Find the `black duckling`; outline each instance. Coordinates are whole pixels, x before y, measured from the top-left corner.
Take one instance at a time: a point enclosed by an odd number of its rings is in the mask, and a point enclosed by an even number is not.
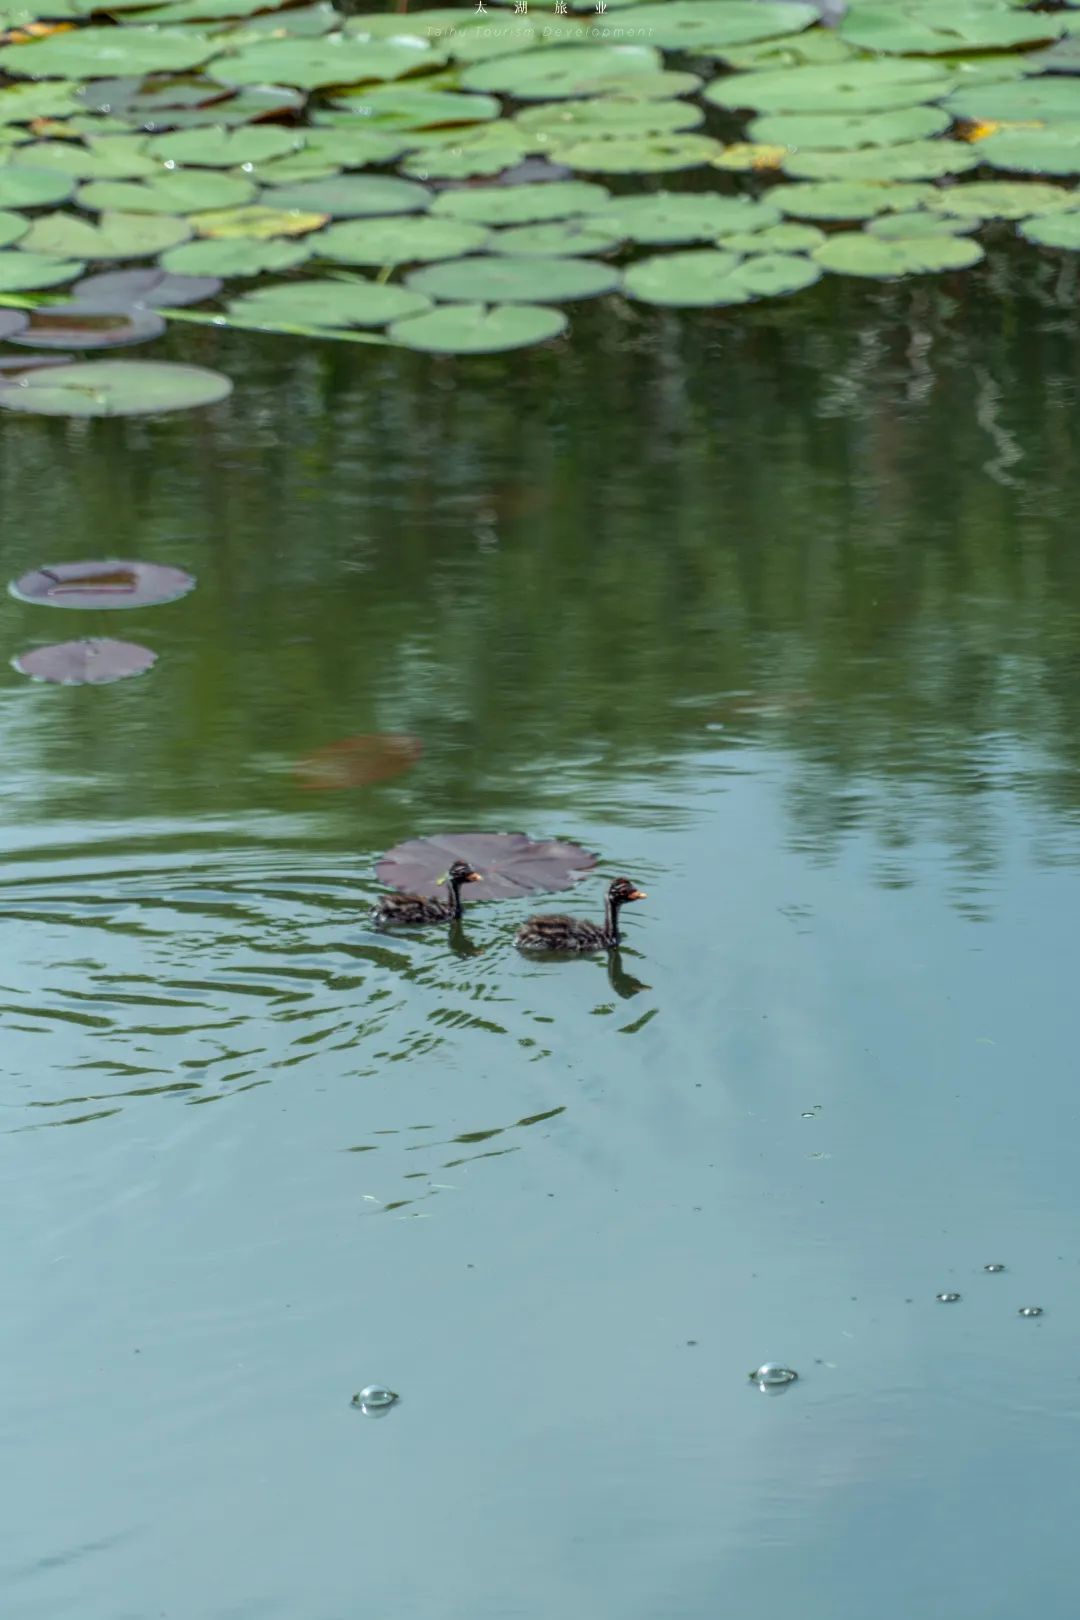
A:
[[[646,899],[646,893],[638,889],[628,878],[620,877],[611,883],[607,892],[604,922],[600,924],[560,914],[531,916],[519,929],[515,942],[519,950],[553,952],[592,952],[614,949],[620,943],[619,912],[624,903]]]
[[[374,909],[372,918],[377,926],[419,926],[457,921],[463,916],[460,888],[463,883],[482,881],[482,876],[463,860],[455,860],[440,883],[446,882],[449,889],[449,899],[445,900],[413,894],[390,894],[383,896]]]

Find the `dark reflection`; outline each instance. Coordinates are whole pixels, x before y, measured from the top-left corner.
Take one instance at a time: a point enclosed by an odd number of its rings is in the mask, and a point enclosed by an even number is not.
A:
[[[630,974],[623,966],[622,953],[619,949],[608,952],[607,963],[608,980],[612,989],[621,999],[628,999],[652,987]]]
[[[448,933],[448,946],[455,956],[462,958],[467,958],[479,955],[483,952],[484,947],[477,944],[465,934],[463,925],[460,920],[455,920],[450,926]]]

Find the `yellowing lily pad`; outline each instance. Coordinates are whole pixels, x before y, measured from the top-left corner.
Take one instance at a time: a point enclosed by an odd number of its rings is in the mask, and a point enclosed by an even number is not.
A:
[[[188,222],[198,235],[210,238],[264,240],[276,237],[305,235],[326,223],[330,216],[325,213],[252,204],[238,208],[213,210],[191,215]]]

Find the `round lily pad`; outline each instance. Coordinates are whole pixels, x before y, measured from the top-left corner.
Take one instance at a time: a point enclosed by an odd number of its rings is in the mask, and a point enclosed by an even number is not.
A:
[[[12,660],[13,666],[20,672],[35,680],[66,685],[103,684],[145,673],[157,662],[157,653],[137,644],[108,639],[88,639],[37,648],[19,655]]]
[[[939,107],[918,105],[894,110],[853,113],[785,113],[766,115],[754,119],[749,125],[748,136],[754,142],[794,148],[840,151],[867,147],[890,146],[897,143],[928,139],[947,130],[952,122],[950,115]]]
[[[438,896],[442,891],[438,882],[453,861],[461,858],[482,875],[484,899],[523,898],[532,894],[569,889],[597,864],[597,855],[577,845],[553,840],[537,842],[520,833],[491,833],[463,832],[414,839],[393,848],[376,863],[376,876],[381,884],[401,892]]]
[[[413,34],[389,41],[375,41],[350,38],[339,32],[320,38],[300,40],[294,38],[261,42],[246,46],[232,54],[219,56],[208,70],[209,76],[223,84],[253,86],[276,83],[308,90],[372,80],[392,80],[427,66],[438,66],[447,56]]]
[[[483,126],[493,132],[489,137],[482,133],[470,139],[456,141],[453,146],[425,146],[412,153],[398,166],[401,173],[422,181],[442,179],[453,180],[493,176],[511,168],[529,152],[529,141],[504,125]]]
[[[340,218],[416,213],[427,209],[432,200],[430,192],[424,186],[405,180],[375,176],[342,175],[333,178],[271,189],[264,193],[263,200],[266,206],[277,209],[314,212]]]
[[[704,110],[690,102],[649,100],[630,97],[600,96],[527,106],[514,117],[514,124],[532,137],[542,137],[549,141],[566,141],[593,136],[632,135],[667,135],[696,128],[704,119]]]
[[[564,144],[560,142],[552,146],[553,159],[574,170],[597,173],[647,174],[676,171],[701,166],[714,160],[723,150],[721,143],[708,136],[675,133],[637,136],[621,135],[577,140]]]
[[[93,361],[22,376],[0,388],[0,409],[39,414],[85,416],[149,415],[210,405],[226,398],[232,390],[231,380],[219,373],[196,366],[147,361]]]
[[[246,178],[203,170],[181,171],[177,170],[143,181],[95,181],[84,185],[78,190],[77,200],[81,207],[95,211],[103,210],[136,213],[183,215],[215,209],[233,208],[248,203],[256,194],[256,187]]]
[[[877,278],[888,278],[969,268],[983,258],[983,251],[978,242],[966,237],[921,235],[907,239],[888,239],[858,231],[834,234],[812,254],[821,268],[840,274]]]
[[[785,221],[754,232],[726,234],[718,239],[719,245],[726,251],[743,255],[772,254],[805,254],[818,246],[826,239],[825,233],[816,227],[801,222]]]
[[[271,207],[260,204],[251,204],[239,208],[211,210],[189,216],[189,222],[199,235],[212,238],[263,241],[276,237],[305,235],[320,228],[331,217],[326,213],[289,208]]]
[[[595,261],[563,257],[472,257],[429,265],[412,272],[406,280],[409,287],[434,299],[466,302],[515,303],[554,303],[593,297],[612,290],[619,285],[619,273],[610,266]]]
[[[993,134],[978,143],[978,154],[981,162],[992,168],[1039,174],[1066,175],[1080,174],[1080,121],[1058,124],[1044,129],[1008,130]]]
[[[72,83],[36,83],[20,82],[5,84],[0,101],[0,125],[25,123],[44,118],[64,118],[77,107],[76,94],[79,87]]]
[[[287,283],[258,289],[229,303],[229,313],[250,324],[257,322],[266,326],[375,327],[427,311],[431,305],[421,290],[410,290],[394,285],[381,285],[374,282],[313,280]]]
[[[926,208],[963,217],[1018,219],[1038,214],[1046,214],[1080,208],[1080,194],[1054,184],[1031,181],[985,181],[956,186],[935,193],[926,200]]]
[[[559,310],[525,304],[491,305],[462,303],[437,308],[428,313],[394,323],[389,329],[391,339],[403,347],[436,354],[490,354],[532,346],[560,335],[567,326],[566,316]]]
[[[187,240],[192,234],[191,225],[183,219],[146,214],[103,213],[95,223],[68,213],[59,212],[39,217],[19,243],[19,249],[54,255],[74,255],[87,260],[107,260],[140,258],[158,254]]]
[[[71,562],[43,566],[24,575],[9,586],[10,593],[21,600],[49,606],[69,608],[112,609],[159,605],[179,598],[195,588],[195,579],[181,569],[167,565],[129,560]],[[104,370],[103,364],[64,369]],[[47,380],[54,379],[59,372],[55,369],[47,374]]]
[[[189,30],[127,25],[120,29],[109,27],[90,27],[55,33],[29,44],[0,46],[0,68],[15,77],[89,79],[107,74],[139,76],[157,72],[182,72],[206,62],[218,48],[206,35]]]
[[[485,227],[461,221],[424,215],[351,221],[331,226],[318,236],[317,245],[319,256],[338,262],[376,267],[385,265],[412,264],[459,257],[482,249],[492,236]]]
[[[245,164],[256,164],[296,150],[303,142],[303,132],[279,126],[263,124],[231,129],[218,127],[175,131],[153,138],[146,146],[147,154],[157,163],[173,163],[197,167],[230,168]]]
[[[60,285],[72,280],[82,272],[84,265],[81,261],[64,259],[40,252],[24,251],[20,246],[10,251],[0,251],[0,292],[19,292],[44,289]]]
[[[961,218],[919,210],[907,212],[881,215],[867,221],[863,228],[872,235],[888,239],[965,234],[978,228],[982,222],[979,218]]]
[[[464,189],[444,191],[436,198],[431,211],[433,217],[446,217],[487,225],[531,224],[589,213],[607,204],[610,193],[600,185],[582,181],[553,181],[529,183],[503,188]]]
[[[386,733],[351,737],[326,745],[305,756],[297,765],[294,773],[302,787],[311,790],[342,790],[391,779],[412,768],[422,755],[422,744],[418,738],[407,734]]]
[[[452,91],[428,90],[394,84],[332,93],[328,98],[331,106],[349,111],[373,130],[420,130],[434,126],[459,126],[497,119],[502,109],[496,97],[465,94]]]
[[[617,232],[620,238],[645,245],[665,245],[714,240],[730,234],[752,232],[778,223],[783,216],[771,203],[707,193],[657,193],[612,198],[607,207],[591,217],[597,227]]]
[[[161,258],[162,267],[170,273],[184,277],[219,277],[226,279],[284,272],[306,261],[313,254],[310,240],[267,240],[223,239],[191,242],[165,252]]]
[[[854,183],[822,181],[778,186],[770,192],[770,198],[784,213],[799,218],[834,220],[859,220],[884,212],[921,206],[933,193],[933,187],[914,183]]]
[[[693,50],[708,54],[730,46],[759,41],[801,30],[818,21],[820,14],[817,6],[795,0],[664,0],[663,4],[647,3],[635,5],[626,15],[625,27],[631,37],[646,37],[650,43],[666,50]],[[613,29],[618,38],[617,23]]]
[[[625,273],[624,284],[627,294],[643,302],[666,307],[713,307],[738,304],[765,297],[778,296],[799,291],[820,279],[821,271],[810,259],[797,255],[773,254],[739,260],[737,255],[720,250],[701,249],[655,256],[634,265]]]
[[[489,251],[499,254],[530,257],[579,256],[608,252],[618,246],[621,239],[618,233],[593,222],[587,216],[583,218],[506,228],[491,235],[487,245]]]
[[[640,73],[656,72],[662,69],[662,59],[658,51],[643,45],[575,45],[558,45],[505,55],[466,68],[460,75],[460,84],[467,89],[507,95],[523,101],[542,100],[607,93],[614,83]]]
[[[1034,244],[1076,252],[1080,251],[1080,211],[1032,217],[1022,221],[1018,227],[1019,234]]]
[[[75,189],[75,181],[71,176],[48,169],[12,164],[0,167],[0,208],[44,207],[59,204],[71,196]]]
[[[72,288],[72,296],[77,300],[116,307],[129,308],[137,306],[178,308],[200,303],[216,296],[222,286],[222,280],[211,276],[190,276],[171,274],[162,269],[149,268],[106,272],[82,279]]]
[[[916,180],[936,178],[963,172],[977,166],[983,157],[972,145],[952,140],[935,140],[931,139],[856,150],[831,151],[800,150],[786,154],[782,164],[783,171],[790,176],[815,180],[870,181]]]
[[[39,306],[32,311],[29,326],[9,340],[19,345],[33,348],[82,350],[129,346],[160,336],[167,324],[159,314],[146,308],[135,307],[121,309],[114,305],[77,301],[66,304]]]
[[[903,54],[952,55],[968,51],[1006,50],[1052,40],[1063,32],[1064,22],[1056,16],[971,0],[955,0],[945,9],[939,4],[897,4],[890,0],[890,4],[857,4],[841,21],[840,35],[850,43],[869,50]]]
[[[879,60],[844,62],[833,65],[795,67],[788,70],[731,75],[714,82],[705,92],[705,100],[721,107],[779,113],[883,111],[933,101],[949,91],[953,82],[945,69],[933,63],[884,58]]]
[[[30,225],[30,220],[20,214],[5,210],[0,210],[0,248],[6,247],[17,241],[25,235]]]
[[[983,82],[973,85],[964,84],[949,95],[943,106],[956,117],[978,121],[1013,123],[1067,120],[1080,120],[1080,78],[1044,75],[1005,82]]]
[[[75,179],[125,179],[136,178],[157,172],[158,165],[145,152],[145,139],[142,135],[113,134],[86,138],[85,143],[69,139],[36,141],[26,146],[20,156],[20,160],[39,169],[58,171]]]

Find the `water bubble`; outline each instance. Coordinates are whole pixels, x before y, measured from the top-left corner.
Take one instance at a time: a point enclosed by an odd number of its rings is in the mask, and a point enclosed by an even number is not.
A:
[[[382,1417],[401,1399],[396,1393],[382,1386],[372,1385],[366,1387],[353,1396],[351,1406],[368,1417]]]
[[[984,1272],[991,1273],[999,1273],[1004,1272],[1006,1268],[1003,1263],[986,1263],[983,1268]]]
[[[953,1303],[961,1300],[961,1293],[950,1291],[939,1292],[935,1297],[937,1301],[947,1303]]]
[[[175,160],[169,159],[164,160],[163,167],[168,170],[175,170],[177,166]]]
[[[797,1372],[778,1363],[765,1363],[749,1375],[751,1380],[755,1382],[760,1389],[780,1388],[788,1386],[798,1378]]]
[[[1037,1317],[1043,1315],[1043,1308],[1039,1306],[1032,1305],[1019,1308],[1019,1314],[1023,1317]]]

